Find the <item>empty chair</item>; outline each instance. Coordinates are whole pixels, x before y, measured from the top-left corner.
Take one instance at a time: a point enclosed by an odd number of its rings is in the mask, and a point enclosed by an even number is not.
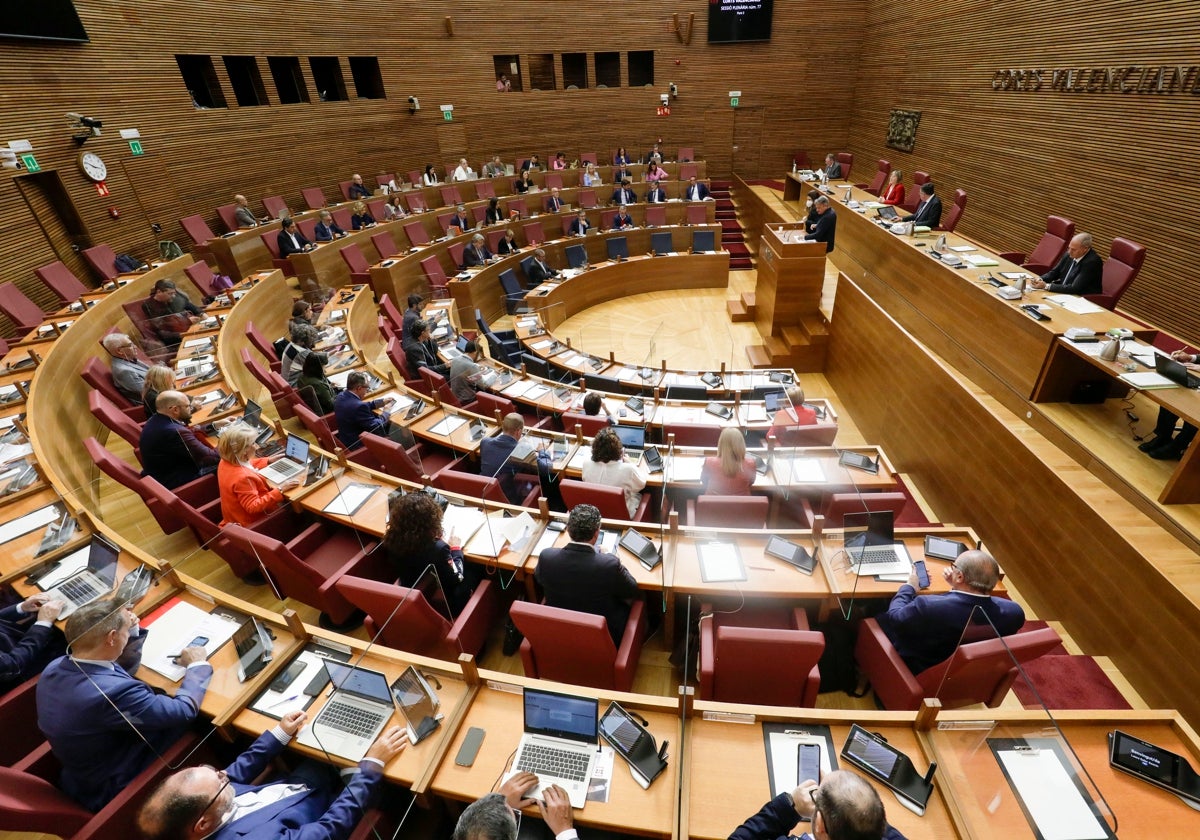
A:
[[[685,211],[685,222],[690,225],[703,224],[707,223],[707,209],[705,205],[700,203],[687,204]]]
[[[384,208],[387,203],[382,199],[369,199],[365,202],[371,216],[377,221],[382,221],[385,217],[385,212]]]
[[[689,499],[687,505],[687,524],[703,527],[762,529],[766,527],[770,506],[769,499],[764,496],[736,496],[702,495],[695,499]]]
[[[458,242],[452,242],[448,244],[446,251],[452,262],[456,268],[464,268],[464,255],[465,243],[461,241]]]
[[[493,183],[486,180],[475,182],[476,194],[479,199],[487,199],[496,197],[495,189]]]
[[[710,230],[694,231],[692,235],[692,253],[708,253],[716,251],[715,232]]]
[[[370,284],[370,267],[360,248],[357,243],[352,243],[339,248],[339,254],[349,269],[351,282],[355,284]]]
[[[338,185],[343,197],[343,201],[350,201],[350,188],[353,183],[351,180],[345,180],[343,181],[339,181]]]
[[[243,332],[249,341],[265,358],[273,371],[280,372],[280,360],[274,346],[256,326],[252,320],[247,322]]]
[[[528,311],[527,307],[523,306],[527,292],[522,286],[514,270],[505,268],[498,276],[505,299],[506,312],[510,315]]]
[[[443,205],[447,206],[461,204],[462,200],[460,192],[457,186],[441,186],[440,191]]]
[[[118,277],[119,273],[115,265],[116,255],[112,248],[105,243],[82,250],[82,254],[89,265],[96,273],[104,283],[111,282]]]
[[[855,650],[855,662],[867,677],[883,708],[893,711],[918,709],[925,697],[937,697],[946,709],[981,703],[993,708],[1001,703],[1018,675],[1014,660],[1020,663],[1030,661],[1060,646],[1062,641],[1053,628],[1045,627],[1007,636],[961,644],[948,659],[915,675],[910,671],[874,618],[867,618],[860,625]]]
[[[698,177],[698,168],[696,165],[688,163],[689,164],[681,164],[679,168],[679,173],[678,177],[681,182],[687,182],[694,177]]]
[[[427,383],[430,393],[436,395],[441,402],[448,405],[465,409],[474,412],[476,408],[474,401],[464,404],[450,388],[446,377],[426,367],[422,367],[419,371],[421,377]]]
[[[666,213],[666,207],[661,205],[648,205],[645,211],[645,226],[661,226],[667,224]]]
[[[423,223],[419,221],[406,222],[402,227],[410,243],[414,246],[429,244],[431,240],[427,232]]]
[[[669,436],[674,434],[676,446],[694,446],[715,447],[723,427],[712,425],[690,424],[676,424],[664,424],[664,435]]]
[[[377,186],[381,188],[392,184],[396,179],[395,173],[383,173],[376,176],[376,180]]]
[[[631,520],[626,504],[624,490],[619,487],[591,483],[570,479],[560,480],[561,493],[568,510],[579,504],[592,504],[600,510],[602,517],[608,519]],[[631,521],[649,521],[649,506],[651,498],[649,492],[642,492],[639,504]]]
[[[56,261],[47,265],[35,269],[35,274],[38,278],[59,300],[63,305],[76,301],[89,290],[62,261]]]
[[[687,162],[694,161],[696,158],[694,148],[690,147],[681,147],[678,151],[678,161],[683,162]]]
[[[195,246],[205,246],[210,240],[218,238],[201,215],[196,214],[179,219],[180,223],[185,232],[192,240]]]
[[[1062,257],[1075,233],[1075,223],[1063,217],[1051,215],[1047,219],[1045,232],[1032,252],[1026,257],[1025,252],[1005,252],[998,254],[1001,258],[1021,265],[1025,270],[1038,275],[1046,274]]]
[[[967,203],[967,197],[966,192],[960,189],[956,189],[952,206],[944,218],[942,223],[937,229],[948,232],[953,232],[961,218],[963,212]]]
[[[287,215],[291,215],[282,196],[275,195],[273,196],[265,196],[262,200],[263,205],[269,216],[273,219],[280,219]]]
[[[494,418],[501,418],[510,413],[516,413],[517,409],[512,401],[504,397],[489,393],[485,391],[478,391],[475,400],[477,413]]]
[[[525,673],[527,677],[551,680],[571,685],[625,691],[631,689],[646,630],[644,602],[635,599],[619,646],[613,644],[604,616],[567,610],[521,601],[514,602],[509,612],[512,621],[525,637],[520,649]]]
[[[673,239],[671,231],[656,231],[651,234],[651,249],[657,254],[667,254],[674,251]],[[663,223],[665,223],[665,208],[655,207],[647,207],[647,214],[648,218],[651,210],[662,210],[663,216]]]
[[[146,483],[156,480],[143,477],[132,467],[123,460],[114,455],[94,437],[84,439],[85,449],[92,460],[105,474],[140,497],[155,520],[164,533],[171,534],[180,530],[186,525],[161,498],[156,497],[146,489]]]
[[[370,637],[388,646],[419,655],[454,661],[463,653],[477,656],[483,647],[491,627],[501,615],[503,606],[498,585],[489,579],[480,582],[460,614],[452,623],[431,606],[423,594],[418,590],[345,574],[336,584],[338,592],[366,615],[365,626]]]
[[[505,235],[506,229],[502,227],[494,227],[485,233],[487,246],[490,252],[494,254],[499,254],[499,243]],[[478,209],[486,209],[484,208],[475,208]]]
[[[317,187],[310,187],[301,189],[302,197],[308,209],[313,210],[317,210],[326,206],[327,201],[321,188]]]
[[[46,740],[40,731],[30,723],[36,720],[36,693],[37,675],[0,694],[0,730],[4,731],[5,737],[0,744],[0,766],[11,766],[28,755]]]
[[[395,243],[391,234],[387,229],[371,234],[370,240],[381,259],[385,259],[397,256],[400,252]]]
[[[353,229],[351,208],[346,207],[337,207],[330,210],[336,224],[344,230],[348,231]]]
[[[417,192],[409,194],[406,198],[410,211],[415,213],[426,212],[429,208],[427,203],[422,193]]]
[[[739,614],[728,615],[718,612],[700,622],[700,698],[711,701],[798,707],[815,707],[820,684],[818,662],[824,650],[825,640],[822,633],[809,630],[802,610],[792,610],[794,627],[786,629],[739,625]]]
[[[568,412],[562,415],[563,430],[568,433],[574,433],[576,426],[580,427],[584,436],[589,437],[594,437],[596,433],[609,426],[607,417],[603,415],[591,415]]]
[[[895,523],[900,524],[901,514],[908,504],[908,498],[903,492],[883,492],[881,493],[836,493],[829,496],[821,511],[825,518],[825,528],[843,528],[844,516],[849,513],[892,511]]]
[[[492,331],[483,319],[480,310],[475,309],[477,325],[487,341],[489,354],[493,359],[511,367],[517,367],[520,363],[521,345],[514,331],[506,331],[499,333]]]
[[[38,327],[44,321],[44,315],[41,309],[17,288],[12,282],[0,284],[0,310],[14,325],[19,336],[23,336]]]
[[[325,521],[317,521],[286,542],[234,524],[226,525],[222,534],[236,547],[257,558],[281,594],[321,610],[320,624],[328,629],[348,629],[361,621],[352,603],[336,589],[337,580],[348,574],[382,581],[394,576],[381,552],[372,553],[377,543],[364,538],[356,532]]]
[[[515,198],[505,201],[505,214],[512,219],[524,218],[528,215],[525,210],[524,200],[520,198]]]
[[[597,198],[595,189],[581,189],[578,194],[579,207],[586,209],[596,208],[597,204]]]
[[[539,245],[545,242],[545,235],[543,226],[541,220],[535,220],[522,226],[526,240],[531,247]]]
[[[878,196],[882,191],[892,168],[890,162],[880,158],[877,162],[877,171],[870,184],[856,184],[857,188],[866,190],[872,194]],[[847,176],[847,172],[843,172],[843,177]]]
[[[419,375],[413,376],[408,367],[406,357],[400,340],[394,337],[389,339],[385,348],[386,355],[403,377],[405,386],[410,389],[414,389],[426,395],[432,395],[428,385]]]
[[[426,468],[423,458],[419,463],[403,445],[384,436],[372,434],[360,436],[364,449],[377,459],[385,472],[392,476],[416,483],[425,483],[425,477],[437,471],[431,467]]]
[[[331,424],[333,420],[332,415],[319,415],[302,401],[298,403],[292,403],[291,409],[295,416],[301,423],[316,439],[318,446],[330,452],[338,452],[344,448],[336,436],[335,431]],[[364,435],[361,437],[368,437],[371,435]]]
[[[828,446],[833,444],[838,431],[838,423],[829,420],[807,425],[789,425],[772,427],[768,434],[768,438],[773,438],[780,447],[797,447]]]
[[[1086,299],[1112,311],[1125,291],[1138,275],[1145,259],[1146,253],[1145,247],[1130,240],[1118,237],[1113,239],[1109,258],[1104,264],[1102,276],[1103,293],[1092,295],[1085,295]]]
[[[545,183],[544,185],[546,189],[561,188],[563,187],[563,183],[562,174],[555,172],[548,172],[545,176]]]
[[[597,154],[596,152],[582,152],[579,159],[581,164],[591,163],[596,164],[598,163]]]
[[[96,390],[90,390],[88,394],[88,404],[90,412],[106,427],[117,434],[133,447],[140,460],[138,452],[141,432],[141,426],[110,401],[104,394]]]
[[[470,498],[505,504],[509,503],[499,479],[494,477],[465,472],[454,469],[454,463],[439,472],[432,478],[432,485],[436,488]],[[520,503],[523,507],[536,507],[541,492],[535,481],[534,487],[530,489]]]
[[[449,296],[447,283],[448,279],[436,255],[432,254],[420,260],[420,265],[429,283],[435,298],[445,298]]]
[[[311,242],[316,242],[316,230],[317,218],[304,218],[296,221],[296,225],[304,236]]]
[[[837,153],[836,158],[841,166],[841,180],[848,181],[850,177],[850,173],[854,162],[854,155],[851,153]]]
[[[587,253],[585,247],[580,244],[567,245],[564,251],[568,264],[570,268],[581,268],[588,264]]]

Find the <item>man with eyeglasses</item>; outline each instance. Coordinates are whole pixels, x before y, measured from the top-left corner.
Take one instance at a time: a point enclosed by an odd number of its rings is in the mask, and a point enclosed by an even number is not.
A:
[[[111,357],[111,371],[114,383],[120,393],[136,404],[140,404],[148,366],[137,358],[136,347],[127,334],[117,332],[106,335],[100,342]]]
[[[457,821],[451,840],[516,840],[519,827],[519,809],[534,804],[535,800],[526,799],[523,794],[538,784],[538,776],[524,771],[509,778],[496,792],[485,795],[467,807]],[[573,826],[572,811],[567,792],[555,784],[543,789],[543,801],[537,803],[547,827],[557,840],[577,840],[578,836]]]
[[[1015,634],[1025,622],[1024,610],[1012,600],[991,596],[1000,578],[1000,568],[993,557],[981,549],[960,553],[954,564],[943,570],[943,577],[950,586],[949,593],[917,596],[917,576],[914,570],[892,599],[886,612],[877,616],[878,624],[914,675],[945,660],[952,655],[968,623],[982,625],[989,621],[1000,636]]]
[[[334,840],[349,837],[383,782],[384,766],[408,745],[406,728],[395,725],[380,735],[354,770],[339,793],[336,769],[316,762],[305,762],[286,778],[260,785],[251,784],[283,750],[308,719],[304,711],[286,713],[277,726],[262,735],[228,767],[221,771],[207,765],[180,770],[163,781],[151,794],[138,813],[137,825],[149,840],[185,840],[251,838]]]
[[[902,834],[887,824],[884,807],[875,789],[864,779],[849,771],[833,771],[826,774],[819,785],[815,780],[805,780],[791,793],[783,793],[766,803],[760,811],[732,832],[729,840],[783,840],[794,837],[804,840],[905,840]],[[794,836],[790,833],[800,820],[808,820],[811,830]]]

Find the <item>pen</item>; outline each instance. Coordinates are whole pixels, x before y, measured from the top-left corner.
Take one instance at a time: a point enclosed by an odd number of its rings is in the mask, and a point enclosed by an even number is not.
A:
[[[269,709],[273,709],[291,702],[299,698],[300,694],[296,694],[283,699],[276,702],[267,707]]]
[[[762,571],[771,572],[775,571],[775,569],[768,567],[749,566],[749,568]]]

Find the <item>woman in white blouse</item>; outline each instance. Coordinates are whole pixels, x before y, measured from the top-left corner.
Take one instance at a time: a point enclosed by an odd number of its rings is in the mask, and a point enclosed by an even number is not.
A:
[[[600,429],[593,439],[591,458],[583,463],[582,477],[585,482],[618,487],[623,490],[628,513],[631,518],[635,516],[641,499],[640,492],[647,484],[647,476],[636,465],[625,460],[622,443],[614,430],[610,428]]]

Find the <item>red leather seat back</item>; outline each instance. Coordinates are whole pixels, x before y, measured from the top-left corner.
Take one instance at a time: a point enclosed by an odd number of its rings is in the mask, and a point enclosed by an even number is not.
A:
[[[821,632],[721,626],[716,629],[713,694],[705,699],[729,702],[789,706],[810,706],[814,704],[820,680],[817,664],[826,644]],[[810,684],[815,678],[815,687],[810,689]]]
[[[510,617],[525,637],[521,650],[527,676],[581,686],[610,689],[615,687],[614,665],[617,652],[608,630],[606,620],[601,616],[519,601],[510,607]]]

